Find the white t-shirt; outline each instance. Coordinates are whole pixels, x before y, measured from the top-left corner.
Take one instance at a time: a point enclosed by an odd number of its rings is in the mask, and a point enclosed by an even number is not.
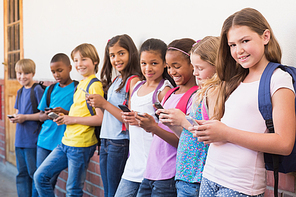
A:
[[[266,183],[266,173],[263,154],[264,153],[255,151],[230,143],[221,144],[217,143],[215,144],[211,144],[209,150],[203,174],[204,177],[218,184],[236,191],[249,195],[257,195],[262,193],[265,191]],[[258,106],[258,96],[259,80],[251,83],[241,83],[229,97],[225,104],[225,112],[221,122],[230,127],[246,131],[258,133],[265,133],[267,130],[264,119],[260,113]],[[273,74],[271,80],[271,96],[280,88],[286,88],[290,89],[294,92],[291,75],[278,68]]]
[[[141,127],[129,125],[129,138],[130,136],[129,148],[130,154],[126,164],[122,178],[130,181],[135,182],[141,183],[143,179],[143,175],[146,168],[147,160],[151,143],[153,138],[152,134],[147,132],[143,129]],[[155,114],[155,110],[153,106],[152,99],[154,92],[154,90],[148,94],[144,96],[138,96],[138,91],[142,86],[134,92],[131,98],[131,110],[138,111],[136,112],[146,113],[153,116],[157,120]],[[158,95],[166,86],[173,87],[168,80],[166,80],[161,88],[157,91],[157,102],[158,100]],[[135,86],[137,86],[138,82]]]

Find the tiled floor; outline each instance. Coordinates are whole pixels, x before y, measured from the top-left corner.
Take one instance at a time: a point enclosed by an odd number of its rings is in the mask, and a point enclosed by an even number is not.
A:
[[[0,197],[17,197],[17,194],[15,181],[15,177],[17,173],[17,171],[16,167],[11,164],[7,162],[5,164],[0,162]]]

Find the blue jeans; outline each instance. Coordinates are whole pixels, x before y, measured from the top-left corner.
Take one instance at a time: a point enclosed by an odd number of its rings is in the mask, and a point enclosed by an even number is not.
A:
[[[180,180],[177,180],[176,182],[177,196],[180,197],[198,197],[199,195],[200,183],[191,183]]]
[[[104,189],[104,196],[107,197],[113,197],[115,194],[123,173],[126,162],[128,157],[129,147],[129,140],[125,139],[121,140],[101,139],[100,162],[100,168]]]
[[[39,168],[39,167],[42,163],[52,151],[50,150],[45,149],[41,147],[37,146],[37,168]],[[60,174],[57,174],[53,176],[50,181],[52,185],[52,186],[54,189],[59,175]]]
[[[203,177],[201,182],[200,193],[199,197],[222,197],[227,196],[246,197],[263,197],[264,195],[264,193],[257,195],[252,196],[241,193],[225,187],[207,179]]]
[[[149,180],[144,178],[141,184],[138,192],[137,197],[175,197],[177,196],[177,192],[176,190],[174,176],[173,178],[165,180],[155,180],[157,181]]]
[[[16,183],[18,196],[27,197],[37,197],[38,195],[34,184],[33,175],[36,170],[36,148],[23,148],[15,147],[16,161],[18,173],[16,177]]]
[[[139,182],[135,182],[127,180],[122,178],[120,182],[116,192],[115,197],[136,197],[139,187],[141,183]]]
[[[81,197],[83,194],[83,190],[84,182],[86,178],[86,173],[88,166],[90,160],[93,155],[97,145],[95,145],[88,147],[75,147],[67,146],[61,143],[52,151],[37,170],[34,175],[34,179],[36,184],[37,191],[41,197],[55,197],[54,190],[50,181],[55,176],[68,167],[68,177],[66,187],[67,192],[66,196],[77,196]]]

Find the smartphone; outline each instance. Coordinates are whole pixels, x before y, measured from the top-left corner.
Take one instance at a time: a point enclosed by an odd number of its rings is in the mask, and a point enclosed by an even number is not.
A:
[[[195,119],[190,116],[185,116],[186,119],[194,126],[199,126],[199,124],[197,123]]]
[[[144,116],[145,113],[142,113],[138,112],[137,115],[141,117],[145,117],[145,114]]]
[[[155,102],[154,104],[157,109],[164,109],[161,104],[160,102]]]
[[[125,105],[118,105],[119,108],[124,112],[131,112],[127,106]]]
[[[59,117],[59,115],[54,112],[51,112],[47,115],[53,119],[55,119]]]
[[[16,118],[12,115],[7,115],[8,118]]]
[[[82,88],[79,89],[82,90],[84,92],[85,92],[86,95],[89,95],[89,93],[85,90]]]
[[[43,110],[47,111],[52,110],[52,108],[47,107]]]

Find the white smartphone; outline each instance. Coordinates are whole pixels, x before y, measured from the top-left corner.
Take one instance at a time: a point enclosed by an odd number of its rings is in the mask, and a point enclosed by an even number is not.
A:
[[[190,116],[188,116],[188,115],[184,117],[194,126],[199,126],[199,125],[196,121],[195,119]]]
[[[59,117],[59,115],[54,112],[51,112],[47,115],[53,119],[55,119]]]
[[[85,92],[86,95],[89,95],[89,93],[85,90],[82,88],[79,89],[82,90],[84,92]]]

